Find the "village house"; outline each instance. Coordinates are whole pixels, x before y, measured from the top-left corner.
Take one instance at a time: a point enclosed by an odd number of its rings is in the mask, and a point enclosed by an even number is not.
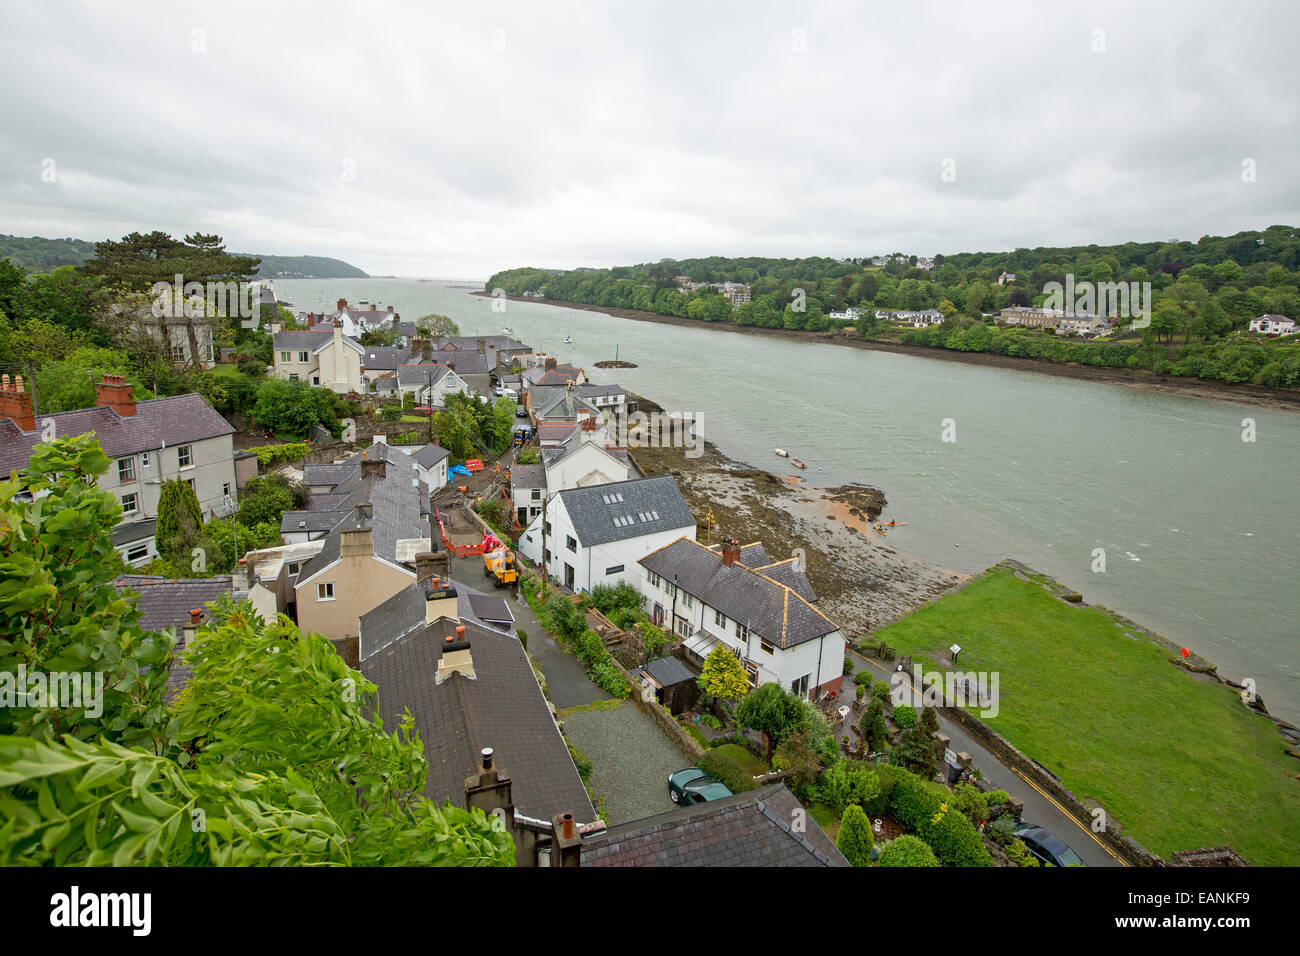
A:
[[[1055,328],[1066,316],[1065,310],[1023,306],[1016,306],[1001,310],[999,317],[1004,324],[1014,326],[1044,328]]]
[[[294,586],[298,623],[305,629],[315,630],[335,640],[356,637],[361,616],[416,579],[409,560],[414,553],[431,548],[431,533],[428,500],[418,475],[418,465],[400,451],[383,444],[373,444],[363,452],[355,475],[330,488],[330,496],[346,495],[333,503],[332,517],[346,508],[344,520],[324,534],[322,551],[303,565]],[[312,512],[285,513],[286,522],[304,521]],[[304,470],[305,480],[317,480],[308,468]]]
[[[232,593],[232,575],[221,575],[205,578],[169,579],[161,576],[125,574],[112,580],[120,591],[137,596],[137,608],[142,614],[140,626],[145,633],[159,633],[169,629],[176,635],[175,655],[170,665],[165,700],[171,702],[188,681],[191,669],[183,657],[183,651],[200,627],[211,623],[213,618],[209,604]]]
[[[615,384],[604,385],[582,384],[577,387],[577,391],[581,398],[593,405],[601,413],[607,417],[611,414],[620,418],[628,413],[628,404],[625,390]]]
[[[1056,331],[1058,335],[1079,335],[1085,337],[1092,337],[1109,333],[1112,329],[1110,323],[1103,317],[1092,315],[1067,313],[1058,320]]]
[[[543,510],[529,524],[519,540],[519,552],[571,591],[588,591],[597,584],[617,585],[621,580],[637,585],[641,576],[635,563],[644,555],[680,537],[695,537],[696,522],[673,477],[665,475],[561,490],[550,495]]]
[[[1288,335],[1297,332],[1297,324],[1295,320],[1278,314],[1266,314],[1249,321],[1249,331],[1260,333],[1271,336]]]
[[[137,567],[158,556],[155,532],[162,481],[182,479],[195,491],[204,519],[229,515],[237,496],[232,444],[233,427],[197,393],[136,402],[133,386],[121,376],[105,375],[96,386],[97,407],[44,415],[37,421],[20,375],[11,382],[7,374],[0,377],[0,475],[27,467],[33,448],[48,437],[71,436],[94,432],[104,453],[111,459],[108,471],[97,480],[98,487],[115,494],[124,512],[112,535],[113,544],[127,563]]]
[[[771,562],[759,544],[742,547],[733,541],[711,549],[688,537],[682,537],[644,556],[638,562],[645,574],[639,585],[648,611],[656,624],[666,624],[681,638],[689,658],[701,663],[716,646],[723,646],[738,658],[748,674],[751,686],[774,682],[796,694],[810,699],[840,690],[846,641],[838,625],[815,607],[816,596],[794,560]]]
[[[335,319],[329,331],[288,332],[280,331],[273,333],[273,375],[291,381],[302,381],[314,386],[324,387],[341,394],[361,392],[365,386],[362,377],[364,347],[346,334],[341,320]]]
[[[417,556],[418,578],[364,614],[359,625],[358,652],[361,672],[377,686],[374,713],[388,727],[397,727],[406,712],[413,716],[427,760],[424,794],[438,806],[447,800],[462,808],[477,808],[502,820],[515,840],[517,866],[539,865],[538,850],[548,846],[555,820],[567,814],[569,826],[603,830],[526,653],[516,636],[476,622],[462,612],[461,586],[439,575],[427,561],[432,555]]]

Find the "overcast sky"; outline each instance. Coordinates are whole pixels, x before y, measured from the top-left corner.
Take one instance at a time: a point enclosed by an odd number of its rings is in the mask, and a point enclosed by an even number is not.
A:
[[[0,233],[100,239],[138,230],[217,232],[237,251],[338,256],[374,274],[478,279],[512,266],[599,266],[703,255],[856,256],[898,251],[921,254],[1202,236],[1300,221],[1299,3],[971,3],[790,4],[472,3],[21,3],[5,0],[0,8],[0,80],[7,94],[0,135]],[[1242,181],[1248,159],[1256,181]]]

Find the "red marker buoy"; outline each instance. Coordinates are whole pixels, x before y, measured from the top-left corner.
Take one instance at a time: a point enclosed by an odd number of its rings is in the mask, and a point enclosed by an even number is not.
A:
[[[1184,647],[1180,652],[1182,657],[1186,658],[1190,656],[1190,650]]]

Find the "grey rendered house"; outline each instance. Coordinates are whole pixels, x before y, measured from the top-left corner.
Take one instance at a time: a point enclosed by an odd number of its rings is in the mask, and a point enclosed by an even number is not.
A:
[[[93,432],[111,461],[108,471],[98,480],[98,486],[113,493],[122,505],[123,515],[113,534],[113,544],[129,564],[138,566],[157,556],[154,532],[162,482],[179,478],[194,488],[204,519],[228,516],[237,496],[232,440],[234,428],[199,395],[195,393],[136,402],[131,385],[118,376],[105,376],[96,386],[98,405],[94,408],[44,415],[37,421],[31,410],[30,394],[23,392],[21,382],[0,381],[0,474],[27,467],[34,446],[51,437],[78,435]]]

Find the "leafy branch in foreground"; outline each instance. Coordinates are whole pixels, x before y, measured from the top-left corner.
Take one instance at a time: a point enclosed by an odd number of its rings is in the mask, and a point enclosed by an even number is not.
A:
[[[19,669],[82,665],[105,672],[118,697],[106,693],[103,715],[84,707],[0,708],[0,865],[513,865],[514,844],[506,829],[480,812],[436,805],[423,794],[428,765],[409,715],[393,735],[371,716],[374,685],[347,667],[325,638],[301,631],[283,616],[267,626],[248,603],[226,599],[215,607],[216,621],[193,636],[184,654],[194,676],[170,709],[162,703],[175,636],[143,633],[133,599],[122,598],[103,569],[109,532],[120,511],[112,496],[93,484],[108,462],[91,437],[40,445],[22,481],[0,484],[0,626],[0,676],[11,682]],[[20,490],[43,492],[33,502],[15,495]]]

